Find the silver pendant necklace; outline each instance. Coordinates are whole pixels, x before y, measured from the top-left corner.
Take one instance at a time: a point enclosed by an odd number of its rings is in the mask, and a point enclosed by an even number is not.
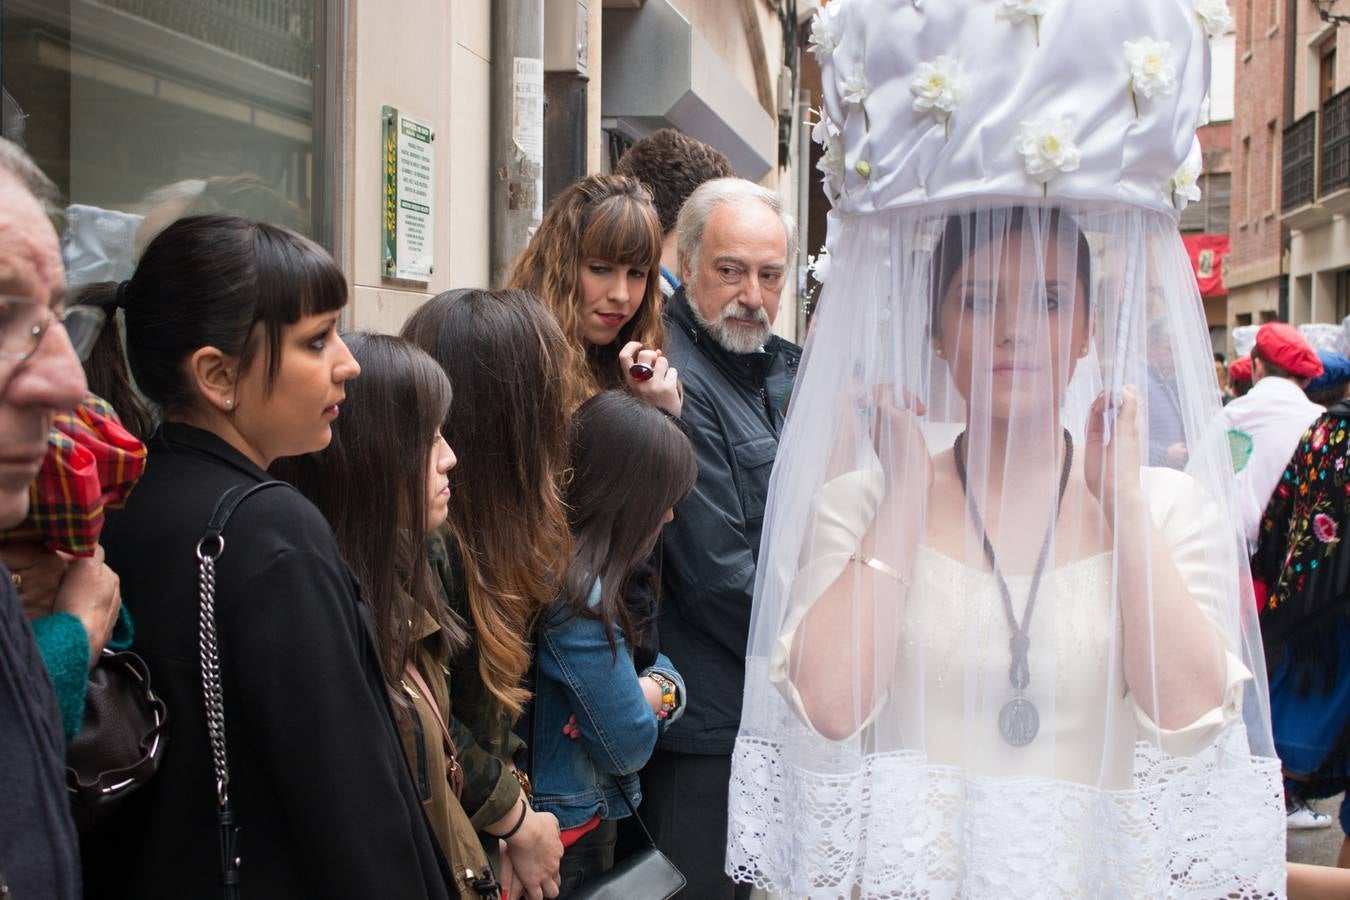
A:
[[[984,554],[990,565],[1002,599],[1004,612],[1011,632],[1009,679],[1015,693],[999,712],[999,729],[1005,740],[1012,746],[1022,747],[1032,743],[1039,730],[1039,714],[1034,704],[1024,696],[1030,680],[1029,658],[1029,627],[1040,582],[1048,559],[1056,525],[1068,482],[1073,456],[1072,438],[1066,428],[1063,433],[1065,448],[1057,500],[1056,515],[1048,527],[1031,579],[1027,601],[1021,621],[1016,617],[1009,588],[998,564],[994,548],[986,530],[976,502],[969,492],[964,451],[964,432],[957,436],[954,446],[955,462],[970,516],[982,539]]]

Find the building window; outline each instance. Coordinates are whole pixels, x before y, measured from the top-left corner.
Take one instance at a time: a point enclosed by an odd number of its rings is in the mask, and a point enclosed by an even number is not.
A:
[[[1319,107],[1325,104],[1336,92],[1336,61],[1337,55],[1336,44],[1334,39],[1324,44],[1321,51],[1319,63],[1318,96]]]
[[[126,277],[139,251],[157,231],[185,212],[221,211],[276,222],[314,235],[319,213],[317,174],[324,143],[314,124],[324,84],[315,85],[315,73],[322,70],[323,1],[317,0],[0,0],[0,25],[5,134],[21,142],[62,191],[69,205],[63,245],[71,283]]]
[[[1350,269],[1342,269],[1335,272],[1335,296],[1336,322],[1341,322],[1350,316]]]
[[[1243,179],[1242,192],[1242,220],[1245,224],[1251,221],[1253,208],[1251,188],[1252,182],[1251,137],[1247,136],[1242,139],[1242,147],[1241,158]]]
[[[1268,195],[1268,201],[1265,208],[1266,212],[1272,213],[1279,208],[1280,202],[1279,190],[1280,184],[1280,155],[1277,151],[1277,143],[1279,139],[1278,124],[1274,119],[1267,124],[1266,147],[1268,182],[1269,186]]]
[[[1228,233],[1231,196],[1231,175],[1227,173],[1203,175],[1200,182],[1201,192],[1201,200],[1188,205],[1181,213],[1180,230],[1187,233]]]

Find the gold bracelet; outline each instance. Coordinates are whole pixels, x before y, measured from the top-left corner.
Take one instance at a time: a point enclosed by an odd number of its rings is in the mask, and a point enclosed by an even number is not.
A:
[[[855,553],[850,556],[850,562],[856,561],[892,579],[905,587],[909,586],[909,580],[897,570],[888,564],[876,558]]]

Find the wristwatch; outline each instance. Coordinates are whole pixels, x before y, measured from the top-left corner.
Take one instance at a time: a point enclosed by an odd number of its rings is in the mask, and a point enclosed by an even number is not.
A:
[[[533,789],[531,780],[528,774],[518,768],[509,769],[519,784],[522,792],[526,798],[532,799],[533,795]]]

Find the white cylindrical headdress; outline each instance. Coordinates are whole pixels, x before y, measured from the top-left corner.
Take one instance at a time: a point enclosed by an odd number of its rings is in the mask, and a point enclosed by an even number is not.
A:
[[[1220,0],[833,0],[818,15],[811,44],[823,67],[822,170],[832,203],[830,267],[774,471],[761,548],[741,728],[733,763],[728,872],[790,897],[1199,897],[1279,895],[1283,890],[1283,811],[1251,585],[1234,515],[1233,472],[1201,299],[1176,227],[1181,207],[1196,198],[1200,155],[1194,131],[1208,81],[1207,35],[1230,25]]]

